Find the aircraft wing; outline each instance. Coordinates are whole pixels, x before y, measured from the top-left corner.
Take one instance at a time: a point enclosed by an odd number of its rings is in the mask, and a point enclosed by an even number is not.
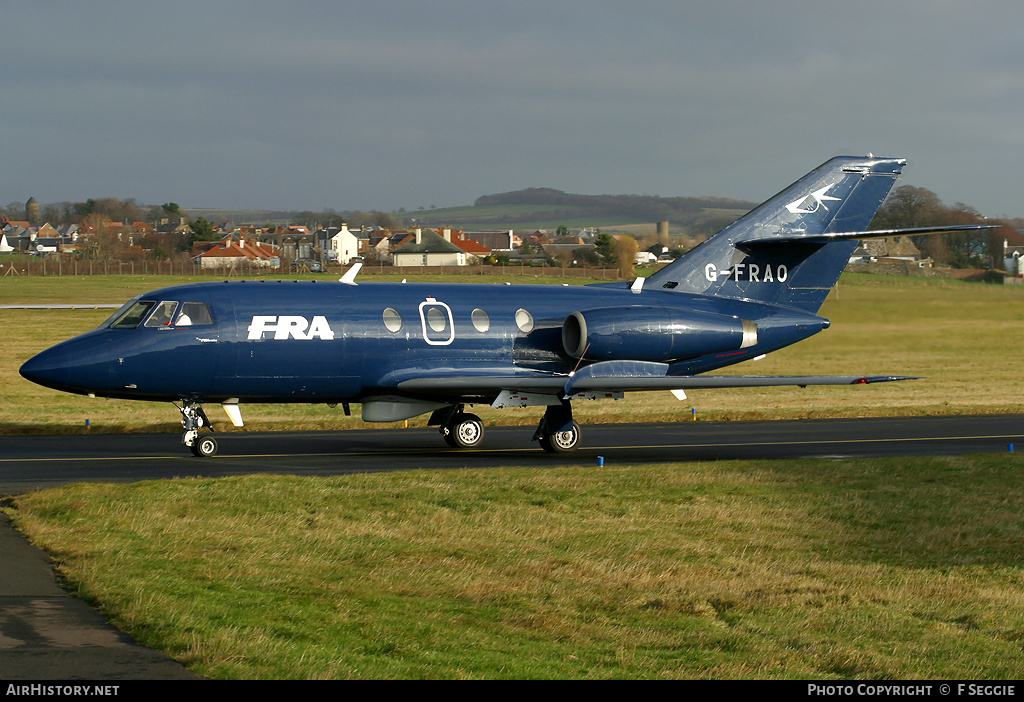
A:
[[[399,381],[396,386],[398,390],[406,392],[452,394],[483,394],[496,393],[503,390],[557,393],[563,389],[569,377],[564,375],[483,375],[477,376],[455,375],[432,375],[413,377]]]
[[[884,375],[774,376],[694,375],[667,375],[669,364],[637,361],[607,361],[589,365],[570,375],[498,375],[464,376],[451,374],[410,377],[397,383],[398,391],[434,394],[491,394],[503,391],[557,394],[566,397],[583,392],[616,392],[784,386],[836,385],[852,385],[918,379],[911,376]]]
[[[577,392],[602,390],[611,391],[622,391],[709,389],[751,387],[833,385],[852,385],[918,379],[910,376],[879,375],[871,376],[866,375],[802,376],[678,376],[656,377],[617,377],[593,378],[575,383],[568,383],[566,394],[572,394]]]
[[[606,361],[585,367],[566,380],[564,391],[567,396],[580,392],[609,391],[678,390],[747,387],[829,385],[850,385],[913,379],[905,376],[876,375],[794,376],[668,375],[669,364],[653,362],[625,361]]]

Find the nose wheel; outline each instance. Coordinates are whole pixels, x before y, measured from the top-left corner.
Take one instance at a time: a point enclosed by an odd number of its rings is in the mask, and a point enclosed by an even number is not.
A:
[[[208,436],[204,436],[196,439],[190,447],[192,454],[198,457],[207,457],[215,455],[218,449],[217,441],[212,437]]]
[[[211,423],[200,404],[192,401],[183,402],[179,410],[182,415],[182,426],[184,430],[182,441],[196,457],[207,457],[215,455],[218,449],[217,440],[207,435],[200,437],[199,432],[202,427],[209,427],[211,432],[213,431]]]

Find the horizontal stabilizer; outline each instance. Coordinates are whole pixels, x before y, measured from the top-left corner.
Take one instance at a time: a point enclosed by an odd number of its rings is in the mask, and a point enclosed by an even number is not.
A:
[[[990,224],[983,225],[966,225],[944,226],[865,231],[851,232],[830,232],[822,233],[800,232],[790,232],[782,235],[776,234],[759,234],[745,238],[739,244],[749,244],[807,242],[827,243],[835,241],[844,241],[902,236],[910,236],[953,233],[991,229],[995,229],[1002,225]]]

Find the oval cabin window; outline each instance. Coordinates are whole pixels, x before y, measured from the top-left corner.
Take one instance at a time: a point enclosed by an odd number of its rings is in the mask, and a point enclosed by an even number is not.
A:
[[[473,310],[472,315],[472,322],[477,331],[482,333],[489,331],[490,322],[489,315],[483,310],[478,308]]]
[[[527,333],[533,329],[534,325],[534,321],[532,315],[527,310],[520,308],[515,314],[515,320],[518,327],[522,332]]]
[[[402,328],[402,316],[394,309],[389,307],[384,310],[383,315],[383,321],[386,328],[393,333],[397,333]]]

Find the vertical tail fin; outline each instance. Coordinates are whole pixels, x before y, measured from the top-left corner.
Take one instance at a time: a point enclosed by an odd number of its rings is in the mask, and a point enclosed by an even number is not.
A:
[[[647,281],[647,289],[664,289],[779,304],[816,312],[842,272],[857,244],[855,240],[827,241],[814,235],[864,231],[889,192],[906,163],[904,159],[869,157],[834,157],[724,229],[677,261],[653,275]]]

